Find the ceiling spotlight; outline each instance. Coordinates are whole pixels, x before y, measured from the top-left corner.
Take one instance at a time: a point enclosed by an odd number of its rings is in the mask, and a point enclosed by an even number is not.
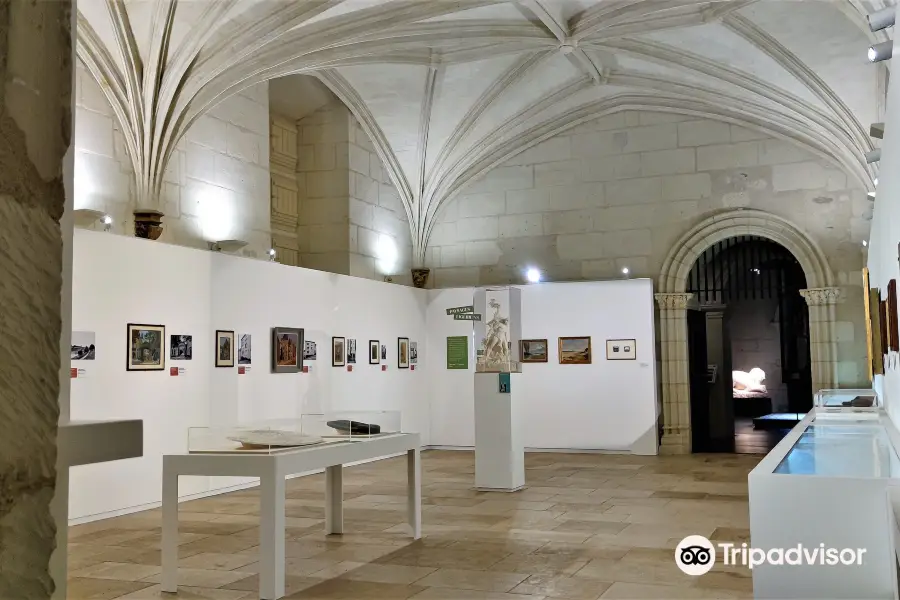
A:
[[[883,61],[892,57],[893,45],[893,41],[889,40],[875,44],[869,47],[868,52],[868,60],[873,63]]]
[[[871,164],[877,162],[881,160],[881,149],[879,148],[866,152],[865,156],[867,164]]]
[[[879,179],[880,178],[876,177],[873,179],[873,183],[874,187],[878,188]]]
[[[531,283],[537,283],[541,281],[541,273],[539,269],[533,268],[529,268],[526,273],[527,280]]]
[[[867,197],[870,201],[874,201],[876,194],[874,191],[869,191],[871,192],[867,192]]]
[[[890,6],[869,14],[867,16],[867,20],[871,31],[876,32],[895,25],[895,21],[896,7]]]
[[[877,139],[883,139],[884,132],[885,126],[884,122],[877,122],[870,125],[870,136]]]

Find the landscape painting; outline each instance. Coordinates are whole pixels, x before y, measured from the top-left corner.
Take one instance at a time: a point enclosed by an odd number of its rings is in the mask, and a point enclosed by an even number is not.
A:
[[[528,339],[520,341],[521,349],[521,362],[526,363],[539,363],[548,362],[548,339]]]
[[[71,360],[95,360],[95,332],[85,332],[73,331],[71,341]]]
[[[126,367],[128,371],[142,371],[165,370],[165,359],[163,349],[165,334],[165,327],[161,325],[127,324],[128,352]]]
[[[559,337],[559,364],[591,364],[592,360],[591,351],[591,339],[588,335],[583,337]]]

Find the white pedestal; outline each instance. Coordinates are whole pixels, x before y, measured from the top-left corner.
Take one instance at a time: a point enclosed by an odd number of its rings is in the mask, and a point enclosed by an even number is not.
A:
[[[523,382],[520,373],[510,373],[510,393],[499,393],[499,373],[476,373],[474,388],[475,420],[476,488],[480,490],[513,492],[523,488],[525,484],[522,405],[519,399]]]

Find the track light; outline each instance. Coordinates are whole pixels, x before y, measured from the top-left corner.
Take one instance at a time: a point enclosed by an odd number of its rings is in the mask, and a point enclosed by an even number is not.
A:
[[[870,125],[870,136],[876,139],[883,139],[884,132],[885,126],[884,122],[877,122]]]
[[[873,186],[877,188],[878,187],[879,179],[880,178],[876,177],[873,180]]]
[[[870,164],[881,161],[881,148],[866,152],[865,156],[867,164]]]
[[[873,201],[875,200],[876,194],[874,191],[869,191],[871,192],[867,192],[867,196],[868,200]]]
[[[876,32],[895,25],[896,7],[890,6],[867,15],[867,20],[871,31]]]
[[[889,40],[870,46],[868,50],[868,60],[873,63],[883,61],[891,58],[893,49],[893,41]]]

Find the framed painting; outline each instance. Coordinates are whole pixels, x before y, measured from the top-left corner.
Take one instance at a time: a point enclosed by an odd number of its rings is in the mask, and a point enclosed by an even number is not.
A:
[[[129,323],[127,327],[128,352],[126,360],[126,370],[131,371],[157,371],[165,369],[164,341],[165,337],[165,325],[133,324]]]
[[[881,299],[880,290],[878,296],[878,307],[880,323],[879,322],[881,352],[876,359],[883,362],[883,355],[889,353],[889,341],[888,330],[889,326],[888,319],[887,302]]]
[[[234,367],[235,363],[235,335],[234,331],[228,330],[216,330],[215,341],[215,367]]]
[[[332,366],[337,367],[346,366],[346,361],[345,350],[346,342],[345,338],[341,337],[332,337]]]
[[[175,360],[192,360],[192,335],[180,334],[170,336],[170,359]]]
[[[591,344],[591,340],[590,336],[579,336],[577,337],[560,337],[558,341],[559,353],[559,364],[592,364]]]
[[[887,310],[888,326],[888,351],[900,351],[900,327],[898,327],[897,287],[897,283],[895,279],[891,279],[888,285]]]
[[[884,373],[884,363],[883,356],[885,352],[883,344],[882,333],[882,327],[879,292],[873,287],[869,292],[868,304],[869,308],[869,313],[871,321],[869,325],[871,332],[870,338],[871,342],[871,354],[870,359],[873,374],[880,375]]]
[[[369,340],[369,364],[380,364],[380,342],[377,340]]]
[[[287,327],[274,327],[272,331],[272,373],[296,373],[301,371],[307,347],[305,342],[303,329]]]
[[[354,364],[357,362],[356,357],[357,345],[357,341],[354,339],[348,339],[346,343],[346,360],[347,364]]]
[[[606,355],[607,360],[636,360],[636,339],[614,339],[612,340],[606,340]]]
[[[398,340],[398,368],[403,369],[409,368],[410,363],[409,360],[409,339],[401,337]]]
[[[520,341],[520,360],[524,363],[544,363],[548,362],[548,339],[526,339]]]

